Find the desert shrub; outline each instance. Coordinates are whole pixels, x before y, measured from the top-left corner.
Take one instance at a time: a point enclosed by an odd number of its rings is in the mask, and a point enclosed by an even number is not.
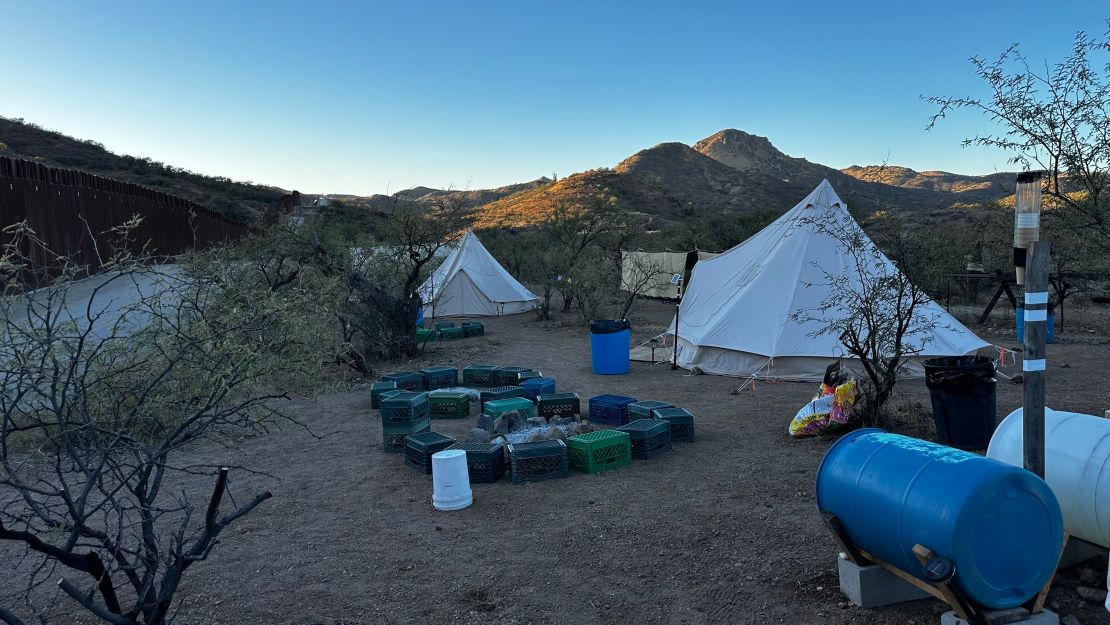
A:
[[[25,584],[0,592],[0,620],[17,624],[16,604],[44,623],[55,612],[75,608],[120,625],[160,625],[169,619],[185,571],[211,556],[223,529],[272,496],[262,491],[228,504],[225,497],[230,468],[178,462],[178,451],[204,438],[226,446],[232,436],[264,431],[288,420],[278,405],[289,363],[273,356],[302,341],[298,327],[283,321],[289,307],[276,297],[224,301],[228,285],[207,274],[154,265],[148,256],[122,253],[106,258],[97,276],[44,248],[22,224],[7,228],[0,260],[0,386],[0,525],[0,539],[23,547],[23,554],[9,564],[26,573]],[[190,491],[183,478],[210,474],[214,486],[207,497]],[[45,585],[53,582],[73,603],[63,607]],[[42,258],[53,259],[46,284],[42,284]]]

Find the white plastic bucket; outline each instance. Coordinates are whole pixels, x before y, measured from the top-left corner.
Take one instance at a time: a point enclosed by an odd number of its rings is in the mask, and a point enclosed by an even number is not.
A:
[[[443,511],[459,510],[470,506],[473,500],[469,481],[468,468],[465,450],[448,450],[436,452],[432,457],[433,483],[433,508]]]
[[[1110,546],[1110,419],[1075,413],[1059,412],[1046,408],[1045,468],[1046,481],[1058,499],[1063,515],[1065,527],[1071,535],[1101,546]],[[1018,409],[1007,416],[997,428],[990,442],[987,453],[988,457],[1017,466],[1023,466],[1023,409]]]

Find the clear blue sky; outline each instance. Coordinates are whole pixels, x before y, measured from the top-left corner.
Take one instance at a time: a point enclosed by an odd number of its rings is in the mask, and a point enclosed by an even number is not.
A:
[[[982,174],[1008,168],[1003,154],[959,147],[960,138],[989,129],[986,120],[969,113],[949,120],[930,133],[923,129],[932,110],[918,95],[978,95],[983,88],[966,59],[973,54],[993,56],[1017,41],[1031,59],[1056,61],[1067,55],[1075,30],[1103,34],[1110,5],[1094,1],[1012,2],[647,2],[346,2],[69,2],[0,0],[0,116],[20,117],[77,137],[100,141],[113,151],[143,156],[199,171],[312,192],[369,194],[419,185],[481,188],[615,164],[635,151],[665,141],[693,142],[731,126],[767,137],[785,153],[837,167],[888,162],[912,167]]]

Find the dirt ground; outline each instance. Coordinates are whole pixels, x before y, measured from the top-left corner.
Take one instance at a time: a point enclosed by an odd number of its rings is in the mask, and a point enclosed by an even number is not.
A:
[[[436,345],[421,360],[394,363],[398,371],[442,362],[459,366],[480,363],[536,367],[557,380],[558,391],[576,391],[584,398],[609,392],[671,402],[695,413],[698,439],[658,458],[612,472],[525,485],[474,484],[474,505],[463,511],[442,514],[431,507],[431,479],[406,467],[400,455],[382,453],[381,424],[365,389],[294,402],[293,410],[321,439],[295,428],[242,441],[237,452],[214,446],[194,450],[195,461],[240,463],[274,476],[239,476],[232,491],[240,499],[263,487],[276,496],[230,529],[210,559],[189,570],[177,623],[191,625],[470,623],[642,624],[773,623],[936,623],[944,607],[932,599],[874,611],[850,607],[838,591],[835,544],[817,515],[813,490],[816,468],[832,439],[792,440],[785,431],[790,418],[815,390],[810,383],[760,383],[754,392],[731,395],[739,380],[670,370],[670,366],[634,363],[628,376],[597,376],[590,373],[588,335],[582,329],[525,316],[486,320],[487,336]],[[1107,409],[1106,336],[1084,332],[1049,346],[1048,404],[1053,408],[1098,414]],[[929,438],[927,393],[922,382],[908,382],[899,399],[902,431]],[[1100,605],[1080,600],[1069,577],[1050,596],[1049,604],[1063,614],[1075,614],[1082,624],[1110,622]],[[649,302],[640,308],[637,335],[646,337],[668,320],[671,306]],[[1021,386],[999,381],[999,417],[1021,405]],[[477,417],[433,422],[434,430],[463,438]],[[987,331],[983,338],[1012,347],[1014,339]]]

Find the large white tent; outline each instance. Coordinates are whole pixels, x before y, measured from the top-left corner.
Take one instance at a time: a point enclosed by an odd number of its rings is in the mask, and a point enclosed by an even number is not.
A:
[[[496,316],[520,313],[534,309],[538,298],[509,274],[494,258],[472,232],[468,231],[453,251],[419,289],[419,294],[423,302],[424,317],[479,316]]]
[[[820,224],[835,223],[858,230],[863,246],[875,253],[872,271],[895,272],[899,269],[876,249],[849,214],[845,205],[826,180],[791,210],[746,241],[712,259],[697,263],[678,312],[677,364],[683,368],[699,368],[706,373],[767,379],[820,380],[829,362],[847,355],[837,335],[819,333],[825,323],[805,317],[835,294],[829,276],[844,276],[839,288],[860,288],[860,271],[853,259],[858,258]],[[926,319],[929,332],[911,330],[905,340],[917,353],[907,375],[921,375],[920,359],[931,357],[965,355],[989,346],[932,300],[920,307],[915,319]],[[674,319],[667,333],[673,338],[675,327]]]

